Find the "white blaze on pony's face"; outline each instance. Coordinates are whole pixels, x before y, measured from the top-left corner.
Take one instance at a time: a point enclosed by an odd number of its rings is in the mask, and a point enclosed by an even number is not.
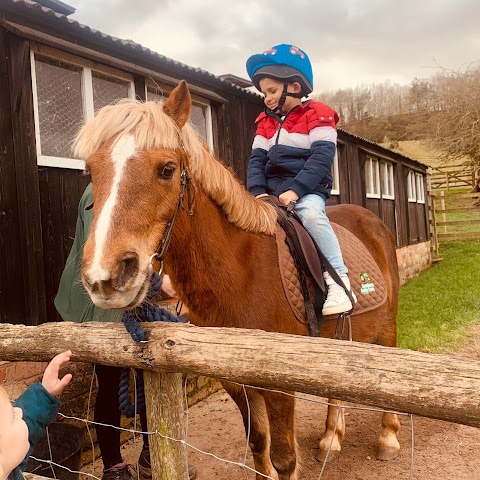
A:
[[[135,156],[136,152],[135,145],[135,139],[133,135],[127,134],[116,141],[112,149],[111,155],[111,159],[114,169],[114,175],[113,180],[108,197],[101,210],[96,226],[93,232],[95,242],[94,257],[91,265],[86,273],[87,278],[102,280],[107,280],[111,277],[109,271],[102,266],[103,252],[110,227],[112,218],[112,213],[115,209],[119,194],[119,188],[125,169],[126,163]]]
[[[169,100],[163,104],[133,102],[104,107],[95,118],[81,130],[77,139],[76,152],[86,154],[86,169],[91,173],[94,200],[92,225],[84,250],[82,261],[82,281],[93,302],[99,307],[107,309],[133,308],[141,303],[150,285],[150,257],[155,252],[164,233],[166,224],[172,219],[180,190],[180,166],[185,157],[180,140],[180,131],[189,117],[191,101],[186,85],[183,81],[171,94]]]

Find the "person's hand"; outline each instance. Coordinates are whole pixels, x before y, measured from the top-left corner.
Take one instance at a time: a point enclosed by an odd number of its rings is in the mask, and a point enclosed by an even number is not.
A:
[[[173,286],[170,277],[166,274],[162,277],[162,281],[161,290],[171,297],[176,297],[176,292]]]
[[[281,204],[287,207],[288,207],[291,201],[295,202],[297,201],[299,197],[297,193],[292,190],[287,190],[287,191],[283,193],[279,196],[279,200]]]
[[[48,365],[43,375],[42,384],[45,389],[53,396],[59,396],[72,379],[72,374],[68,373],[61,380],[59,377],[59,371],[62,365],[69,361],[71,357],[71,350],[63,352],[54,357]]]
[[[263,194],[256,195],[255,199],[256,198],[268,197],[268,194],[266,193],[261,193]]]

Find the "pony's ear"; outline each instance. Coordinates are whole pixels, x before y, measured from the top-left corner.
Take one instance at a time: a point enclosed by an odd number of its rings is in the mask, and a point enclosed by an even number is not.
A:
[[[190,118],[191,106],[191,96],[186,83],[183,79],[176,88],[172,91],[164,105],[164,110],[176,123],[181,129]]]

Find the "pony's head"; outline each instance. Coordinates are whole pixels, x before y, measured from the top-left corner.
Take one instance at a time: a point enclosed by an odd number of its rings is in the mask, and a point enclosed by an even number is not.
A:
[[[150,280],[149,259],[156,249],[166,225],[172,218],[180,189],[180,165],[185,162],[182,134],[190,115],[191,101],[187,86],[183,81],[172,93],[168,101],[163,103],[128,101],[102,108],[96,117],[82,128],[75,141],[74,150],[77,156],[85,159],[86,170],[91,175],[94,199],[92,227],[84,248],[82,267],[82,281],[87,291],[96,305],[106,309],[132,307],[138,305],[144,297]]]
[[[215,200],[230,221],[240,227],[253,232],[273,233],[276,213],[247,194],[229,171],[215,159],[189,122],[191,99],[186,83],[182,81],[172,92],[167,101],[158,103],[127,100],[101,109],[93,120],[81,129],[74,143],[74,151],[77,157],[84,158],[92,180],[94,201],[92,226],[84,250],[82,264],[82,281],[93,302],[102,309],[133,308],[141,303],[149,287],[151,259],[165,234],[166,227],[175,215],[179,201],[182,179],[187,168],[206,194]],[[244,204],[249,204],[251,208],[237,208],[242,199]]]

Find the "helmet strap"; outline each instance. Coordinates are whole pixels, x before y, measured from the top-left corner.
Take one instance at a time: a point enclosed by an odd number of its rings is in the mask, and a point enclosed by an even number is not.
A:
[[[287,92],[288,87],[288,83],[284,83],[283,91],[278,104],[276,108],[272,110],[271,111],[276,114],[281,113],[281,110],[286,100],[287,95],[288,96],[301,99],[305,96],[304,94],[300,92],[300,93]]]
[[[278,104],[276,108],[272,110],[271,111],[276,114],[281,113],[281,110],[285,102],[287,96],[287,92],[288,84],[286,83],[284,83],[283,91]]]

